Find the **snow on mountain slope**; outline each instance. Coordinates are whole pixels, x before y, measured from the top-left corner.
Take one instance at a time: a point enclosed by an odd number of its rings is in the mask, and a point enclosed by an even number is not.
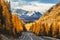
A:
[[[14,12],[17,12],[20,18],[25,22],[31,22],[36,20],[39,19],[42,14],[40,12],[32,11],[28,11],[20,9],[14,9]]]

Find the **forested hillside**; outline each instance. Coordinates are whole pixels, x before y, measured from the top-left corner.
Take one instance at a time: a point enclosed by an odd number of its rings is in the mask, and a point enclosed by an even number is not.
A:
[[[32,23],[32,25],[30,29],[30,31],[36,34],[37,35],[44,35],[53,37],[57,37],[60,38],[60,3],[56,4],[56,5],[52,7],[46,12],[45,13],[40,19]]]

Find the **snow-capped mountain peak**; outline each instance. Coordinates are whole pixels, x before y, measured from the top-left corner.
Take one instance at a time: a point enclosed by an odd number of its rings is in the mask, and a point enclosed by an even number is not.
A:
[[[31,22],[40,18],[42,14],[40,12],[34,11],[28,11],[20,9],[14,9],[15,12],[19,14],[17,15],[25,22]]]
[[[33,11],[29,11],[26,15],[31,16],[35,13]]]

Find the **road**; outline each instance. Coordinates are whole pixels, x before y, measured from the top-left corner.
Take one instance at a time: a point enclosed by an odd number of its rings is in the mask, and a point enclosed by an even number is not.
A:
[[[21,37],[18,39],[23,40],[60,40],[60,39],[53,38],[44,36],[37,36],[30,32],[23,32]]]
[[[30,32],[22,32],[22,35],[20,37],[16,38],[11,37],[7,37],[1,34],[0,35],[0,40],[60,40],[60,39],[53,38],[51,37],[41,36],[37,36]]]

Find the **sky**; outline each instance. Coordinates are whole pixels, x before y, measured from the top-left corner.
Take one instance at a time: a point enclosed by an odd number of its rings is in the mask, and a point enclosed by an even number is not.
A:
[[[34,1],[38,1],[42,3],[55,3],[59,1],[60,0],[24,0],[28,2]]]
[[[11,8],[14,9],[21,9],[29,11],[38,11],[42,13],[46,11],[47,10],[60,1],[60,0],[7,0],[11,2]]]
[[[21,1],[25,1],[28,2],[37,1],[41,3],[56,3],[60,0],[11,0],[15,2]]]

